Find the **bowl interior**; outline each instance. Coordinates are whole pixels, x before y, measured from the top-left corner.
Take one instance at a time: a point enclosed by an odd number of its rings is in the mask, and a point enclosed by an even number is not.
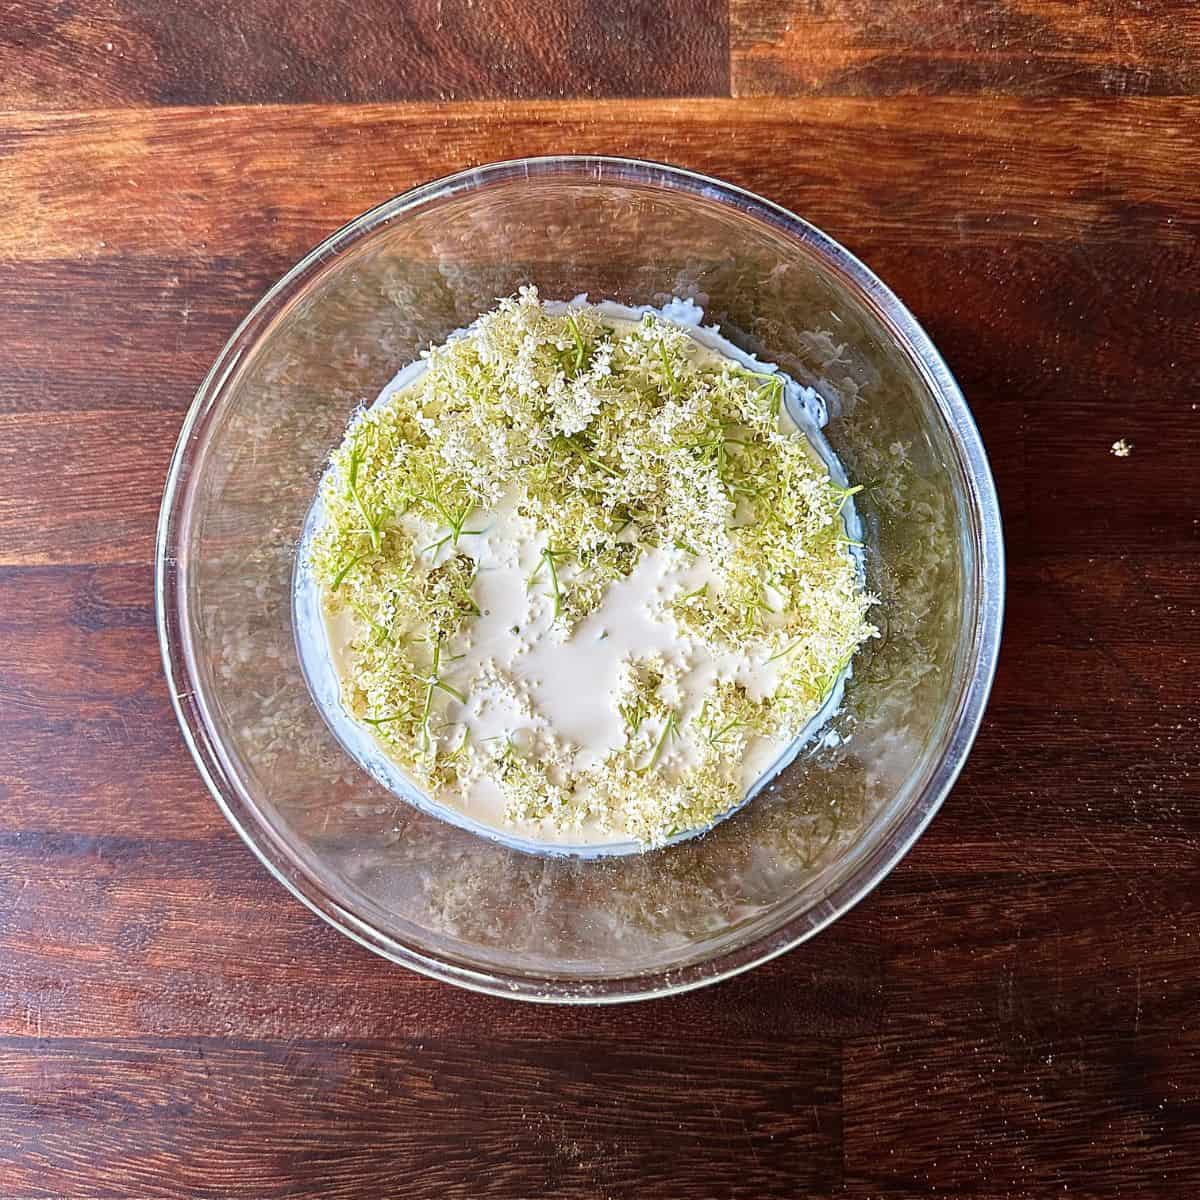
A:
[[[542,998],[609,999],[695,983],[766,956],[818,928],[877,881],[938,802],[973,734],[966,696],[992,668],[980,639],[982,526],[978,472],[962,444],[963,420],[919,353],[898,339],[894,300],[857,282],[826,240],[737,192],[643,164],[560,163],[471,174],[410,194],[342,231],[273,292],[231,343],[202,390],[177,456],[159,537],[165,649],[186,730],[211,785],[243,834],[293,888],[342,928],[396,959],[468,985]],[[588,294],[636,305],[690,296],[732,340],[821,391],[830,406],[828,437],[854,481],[869,485],[858,501],[867,531],[868,574],[882,636],[858,655],[844,705],[828,731],[747,808],[699,840],[639,856],[585,862],[525,855],[430,818],[379,786],[341,749],[308,696],[292,629],[291,586],[297,543],[318,479],[355,406],[372,399],[397,368],[528,282],[549,299]]]

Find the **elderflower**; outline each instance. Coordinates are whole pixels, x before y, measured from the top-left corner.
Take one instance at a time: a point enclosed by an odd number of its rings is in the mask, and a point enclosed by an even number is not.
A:
[[[324,517],[308,556],[330,618],[345,613],[354,630],[345,657],[343,703],[397,762],[437,798],[456,806],[483,779],[497,787],[508,823],[565,832],[590,827],[658,844],[675,833],[703,827],[742,801],[746,755],[763,738],[786,744],[820,710],[860,644],[877,633],[841,516],[858,488],[837,486],[808,440],[783,413],[784,377],[773,370],[758,374],[703,349],[685,329],[650,314],[635,323],[611,321],[593,306],[543,304],[534,288],[524,288],[466,330],[424,353],[424,371],[413,383],[354,417],[320,487]],[[559,732],[530,685],[490,659],[480,663],[469,655],[481,613],[474,546],[487,536],[491,514],[509,498],[537,551],[527,579],[529,621],[548,621],[558,645],[566,645],[649,554],[704,577],[699,587],[672,586],[656,602],[655,618],[669,623],[686,652],[676,661],[648,649],[622,662],[609,700],[621,741],[586,756]],[[769,673],[771,687],[753,691],[732,667],[715,673],[699,698],[688,691],[692,661],[726,661]],[[513,630],[515,662],[532,644],[517,624]],[[481,737],[508,713],[514,727]]]

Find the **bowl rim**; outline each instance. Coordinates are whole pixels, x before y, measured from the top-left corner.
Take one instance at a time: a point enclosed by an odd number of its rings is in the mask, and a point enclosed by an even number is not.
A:
[[[204,378],[186,414],[168,470],[157,527],[155,562],[156,621],[161,656],[173,707],[185,741],[204,782],[226,818],[271,874],[319,917],[372,952],[418,972],[477,992],[537,1002],[581,1004],[614,1003],[677,994],[731,977],[766,962],[810,939],[866,897],[894,868],[931,821],[960,774],[980,726],[996,670],[1005,603],[1005,556],[998,498],[980,433],[955,379],[927,334],[904,304],[864,263],[823,231],[774,202],[748,190],[688,169],[642,159],[597,155],[556,155],[505,160],[465,169],[408,189],[351,220],[315,247],[273,285],[237,326]],[[564,175],[606,183],[625,183],[683,191],[734,209],[798,240],[872,313],[917,369],[942,413],[958,451],[978,529],[973,577],[977,617],[964,686],[949,722],[944,752],[932,767],[914,803],[834,886],[809,909],[792,914],[771,930],[730,949],[672,970],[586,979],[492,971],[428,953],[379,930],[336,899],[303,868],[231,776],[222,748],[210,737],[202,699],[194,688],[183,607],[186,597],[175,551],[182,506],[190,500],[187,485],[210,419],[225,386],[261,335],[290,303],[298,288],[359,240],[427,202],[507,180]]]

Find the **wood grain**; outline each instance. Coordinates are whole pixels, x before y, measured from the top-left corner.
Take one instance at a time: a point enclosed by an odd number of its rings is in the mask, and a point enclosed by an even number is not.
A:
[[[784,101],[646,101],[634,107],[610,102],[154,110],[0,115],[0,150],[7,158],[1,187],[9,218],[0,228],[0,259],[16,262],[120,256],[188,258],[212,255],[290,262],[351,217],[418,182],[470,165],[528,154],[564,152],[621,153],[672,161],[763,191],[837,235],[939,246],[949,239],[995,245],[1072,239],[1119,244],[1145,240],[1194,250],[1200,207],[1194,185],[1198,154],[1193,133],[1200,116],[1200,100],[1041,103],[968,97],[937,99]]]
[[[1193,957],[1197,898],[1192,871],[1183,859],[1132,872],[1115,849],[1107,865],[1049,876],[1022,870],[993,874],[981,869],[957,872],[930,854],[919,856],[881,903],[878,918],[890,932],[885,970],[889,994],[907,1013],[926,1013],[929,1024],[965,1035],[985,1022],[991,1032],[1059,1042],[1083,1031],[1102,1029],[1114,1037],[1187,1028],[1194,1005],[1194,986],[1186,963]],[[934,930],[916,928],[914,911],[935,902],[943,919]],[[1059,835],[1060,845],[1071,837],[1083,844],[1087,837],[1086,812],[1080,812]],[[1105,921],[1097,922],[1094,901],[1102,893],[1108,904]]]
[[[0,964],[0,1035],[84,1037],[97,1028],[120,1038],[239,1035],[263,1039],[373,1037],[473,1039],[482,1027],[525,1039],[553,1040],[565,1036],[602,1036],[615,1044],[666,1044],[686,1026],[712,1040],[803,1043],[810,1039],[868,1032],[881,1024],[882,957],[873,922],[860,918],[840,942],[802,954],[717,990],[695,992],[680,1001],[593,1012],[572,1008],[542,1009],[456,992],[399,968],[378,962],[288,897],[232,835],[228,833],[196,841],[39,834],[13,835],[0,842],[0,923],[4,951]]]
[[[1001,473],[1013,471],[1005,512],[1011,538],[1017,519],[1025,527],[1021,449],[1030,413],[1052,419],[1056,398],[1066,394],[1092,395],[1097,400],[1088,436],[1097,450],[1121,436],[1140,437],[1167,420],[1158,450],[1186,444],[1191,397],[1200,373],[1200,327],[1173,315],[1200,286],[1200,243],[1028,238],[997,244],[957,236],[958,218],[947,217],[945,241],[930,247],[923,233],[853,230],[834,217],[836,231],[904,300],[935,339],[983,422]],[[287,255],[248,251],[232,258],[196,246],[183,257],[79,257],[0,263],[0,412],[94,409],[112,411],[184,410],[225,339],[291,260]],[[1024,345],[1029,352],[1018,356],[1003,353],[1008,344]]]
[[[75,414],[68,424],[49,423],[29,414],[0,414],[0,563],[153,562],[155,526],[166,473],[181,422],[177,413],[165,412],[141,415],[135,420],[123,412],[87,411]]]
[[[182,5],[146,0],[98,0],[50,5],[35,0],[8,3],[0,30],[0,107],[60,109],[150,105],[447,100],[506,97],[726,95],[729,87],[728,14],[724,0],[611,0],[603,5],[575,0],[546,5],[533,0],[362,0],[335,10],[278,0],[200,0]]]
[[[838,1102],[840,1074],[837,1050],[820,1042],[786,1049],[683,1045],[651,1062],[594,1038],[563,1042],[564,1053],[501,1038],[383,1045],[291,1042],[277,1046],[197,1039],[149,1046],[101,1041],[0,1042],[0,1175],[9,1196],[75,1195],[124,1197],[126,1185],[142,1196],[284,1197],[298,1194],[355,1200],[365,1194],[419,1193],[476,1200],[482,1179],[495,1194],[565,1198],[633,1195],[668,1198],[701,1193],[749,1199],[830,1193],[840,1178]],[[126,1158],[116,1183],[93,1168],[118,1155]],[[260,1109],[265,1094],[278,1098],[270,1116]],[[492,1064],[481,1080],[479,1062]]]
[[[239,321],[290,263],[256,259],[232,260],[215,255],[201,258],[134,259],[114,256],[0,263],[0,339],[6,351],[0,361],[0,413],[22,410],[184,410],[217,354]]]
[[[1179,1029],[1135,1037],[1080,1027],[1068,1038],[1054,1041],[1021,1037],[955,1035],[933,1030],[923,1036],[861,1041],[846,1046],[844,1097],[859,1115],[844,1125],[848,1163],[846,1194],[855,1196],[971,1194],[981,1180],[998,1194],[1031,1199],[1052,1196],[1125,1196],[1142,1190],[1159,1197],[1185,1196],[1199,1174],[1196,1100],[1200,1083],[1195,1033]],[[881,1085],[883,1079],[897,1082],[896,1090]]]
[[[1200,1186],[1200,1050],[1193,1030],[1200,851],[1200,653],[1196,404],[1200,398],[1200,27],[1187,0],[988,0],[922,5],[913,0],[627,0],[536,5],[530,0],[370,0],[336,9],[298,2],[12,1],[0,17],[0,705],[0,1195],[27,1198],[487,1196],[621,1200],[634,1197],[1082,1198],[1192,1200]],[[205,792],[178,734],[158,661],[150,570],[158,499],[184,410],[220,345],[273,279],[345,220],[413,184],[481,161],[570,150],[651,156],[729,178],[810,217],[861,256],[910,304],[961,380],[989,448],[1001,497],[1009,556],[1007,633],[990,709],[967,767],[940,814],[885,884],[818,938],[743,978],[671,999],[604,1011],[522,1006],[453,990],[374,959],[291,899],[244,848]]]
[[[933,95],[980,92],[1009,95],[1074,96],[1194,95],[1200,88],[1200,21],[1190,0],[1160,0],[1135,4],[1090,0],[1024,2],[1014,0],[834,0],[731,0],[732,85],[735,95]]]
[[[1005,532],[1010,554],[1084,552],[1096,558],[1101,573],[1116,566],[1109,557],[1115,543],[1131,550],[1141,534],[1176,554],[1193,552],[1200,485],[1191,464],[1197,451],[1195,396],[1200,377],[1200,322],[1184,318],[1200,285],[1200,245],[1111,244],[1086,238],[1053,244],[1021,238],[996,247],[968,239],[930,248],[912,248],[899,239],[871,240],[856,248],[918,315],[954,371],[985,434],[1004,505]],[[1123,461],[1110,455],[1112,443],[1124,436],[1139,450]],[[1101,512],[1102,498],[1117,492],[1121,501]],[[1154,486],[1154,478],[1173,480],[1169,490]],[[1064,400],[1079,420],[1064,419]]]
[[[165,819],[178,837],[224,835],[226,825],[199,783],[191,760],[180,741],[160,667],[153,608],[152,571],[148,567],[0,569],[0,728],[0,791],[4,832],[98,835],[119,830],[126,836],[153,838],[162,834]]]

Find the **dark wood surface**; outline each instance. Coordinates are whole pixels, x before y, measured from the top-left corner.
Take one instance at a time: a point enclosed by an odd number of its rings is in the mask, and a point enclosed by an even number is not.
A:
[[[9,0],[0,14],[0,1197],[543,1197],[596,1200],[740,1197],[1193,1197],[1200,1192],[1200,671],[1200,408],[1200,11],[1191,0],[615,0],[286,3],[281,0]],[[944,352],[976,412],[998,476],[1010,557],[1009,618],[995,694],[974,754],[942,813],[891,878],[815,941],[746,977],[677,999],[599,1011],[536,1008],[471,996],[390,967],[328,929],[265,876],[208,799],[178,736],[158,664],[151,593],[153,532],[167,459],[194,387],[239,318],[287,265],[348,218],[411,184],[476,162],[551,151],[606,151],[675,161],[745,184],[814,220],[862,256],[907,300]]]

